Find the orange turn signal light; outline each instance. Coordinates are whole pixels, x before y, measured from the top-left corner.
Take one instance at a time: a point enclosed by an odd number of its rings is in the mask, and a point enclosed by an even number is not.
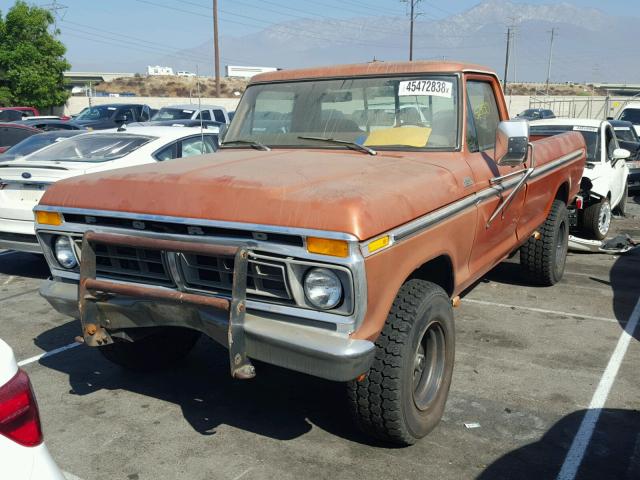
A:
[[[328,239],[315,237],[307,237],[307,251],[310,253],[314,253],[338,257],[348,257],[349,253],[349,246],[347,241],[343,240]]]
[[[63,223],[63,219],[61,214],[57,212],[41,211],[36,211],[36,219],[37,223],[44,225],[48,225],[57,226],[61,225]]]

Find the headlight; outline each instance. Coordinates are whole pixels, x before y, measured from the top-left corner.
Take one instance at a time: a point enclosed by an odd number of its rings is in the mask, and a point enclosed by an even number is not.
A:
[[[312,268],[306,274],[304,280],[304,290],[306,298],[314,307],[325,310],[333,308],[338,305],[342,297],[343,292],[342,285],[337,275],[330,270],[325,268]]]
[[[69,237],[63,236],[59,236],[55,241],[54,251],[56,259],[61,266],[67,269],[71,269],[77,266],[77,262],[73,247]]]

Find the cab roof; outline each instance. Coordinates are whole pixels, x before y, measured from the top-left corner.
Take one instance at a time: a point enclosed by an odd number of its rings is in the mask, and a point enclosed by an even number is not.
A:
[[[497,77],[495,73],[489,67],[461,62],[427,61],[420,60],[409,62],[391,62],[377,61],[361,64],[351,64],[276,71],[259,74],[252,77],[250,84],[321,78],[336,78],[403,74],[436,73],[455,73],[460,72],[487,73]]]

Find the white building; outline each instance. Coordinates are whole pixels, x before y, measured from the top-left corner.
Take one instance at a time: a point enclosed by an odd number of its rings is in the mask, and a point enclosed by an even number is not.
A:
[[[196,77],[196,74],[192,72],[188,71],[178,71],[177,74],[177,76],[186,77]]]
[[[162,75],[173,76],[174,74],[174,70],[170,67],[166,67],[157,65],[155,66],[148,66],[147,68],[147,72],[149,76],[164,76]]]
[[[281,69],[274,67],[269,67],[247,66],[236,66],[226,65],[226,73],[227,77],[231,77],[250,78],[255,75],[262,73],[276,71]]]

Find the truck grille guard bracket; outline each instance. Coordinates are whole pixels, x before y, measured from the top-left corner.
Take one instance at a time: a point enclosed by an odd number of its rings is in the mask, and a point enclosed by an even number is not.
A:
[[[113,339],[105,328],[109,323],[97,306],[97,302],[105,301],[116,295],[179,303],[186,303],[228,312],[228,343],[231,377],[241,379],[249,379],[255,377],[255,369],[246,353],[244,322],[245,318],[248,259],[249,255],[247,250],[243,248],[168,240],[163,240],[117,234],[110,234],[88,231],[84,233],[81,250],[80,275],[78,294],[78,302],[84,341],[89,346],[96,347],[113,343]],[[208,255],[234,256],[234,267],[231,300],[157,288],[125,284],[96,279],[96,255],[94,243],[107,245],[146,248],[169,252]]]

